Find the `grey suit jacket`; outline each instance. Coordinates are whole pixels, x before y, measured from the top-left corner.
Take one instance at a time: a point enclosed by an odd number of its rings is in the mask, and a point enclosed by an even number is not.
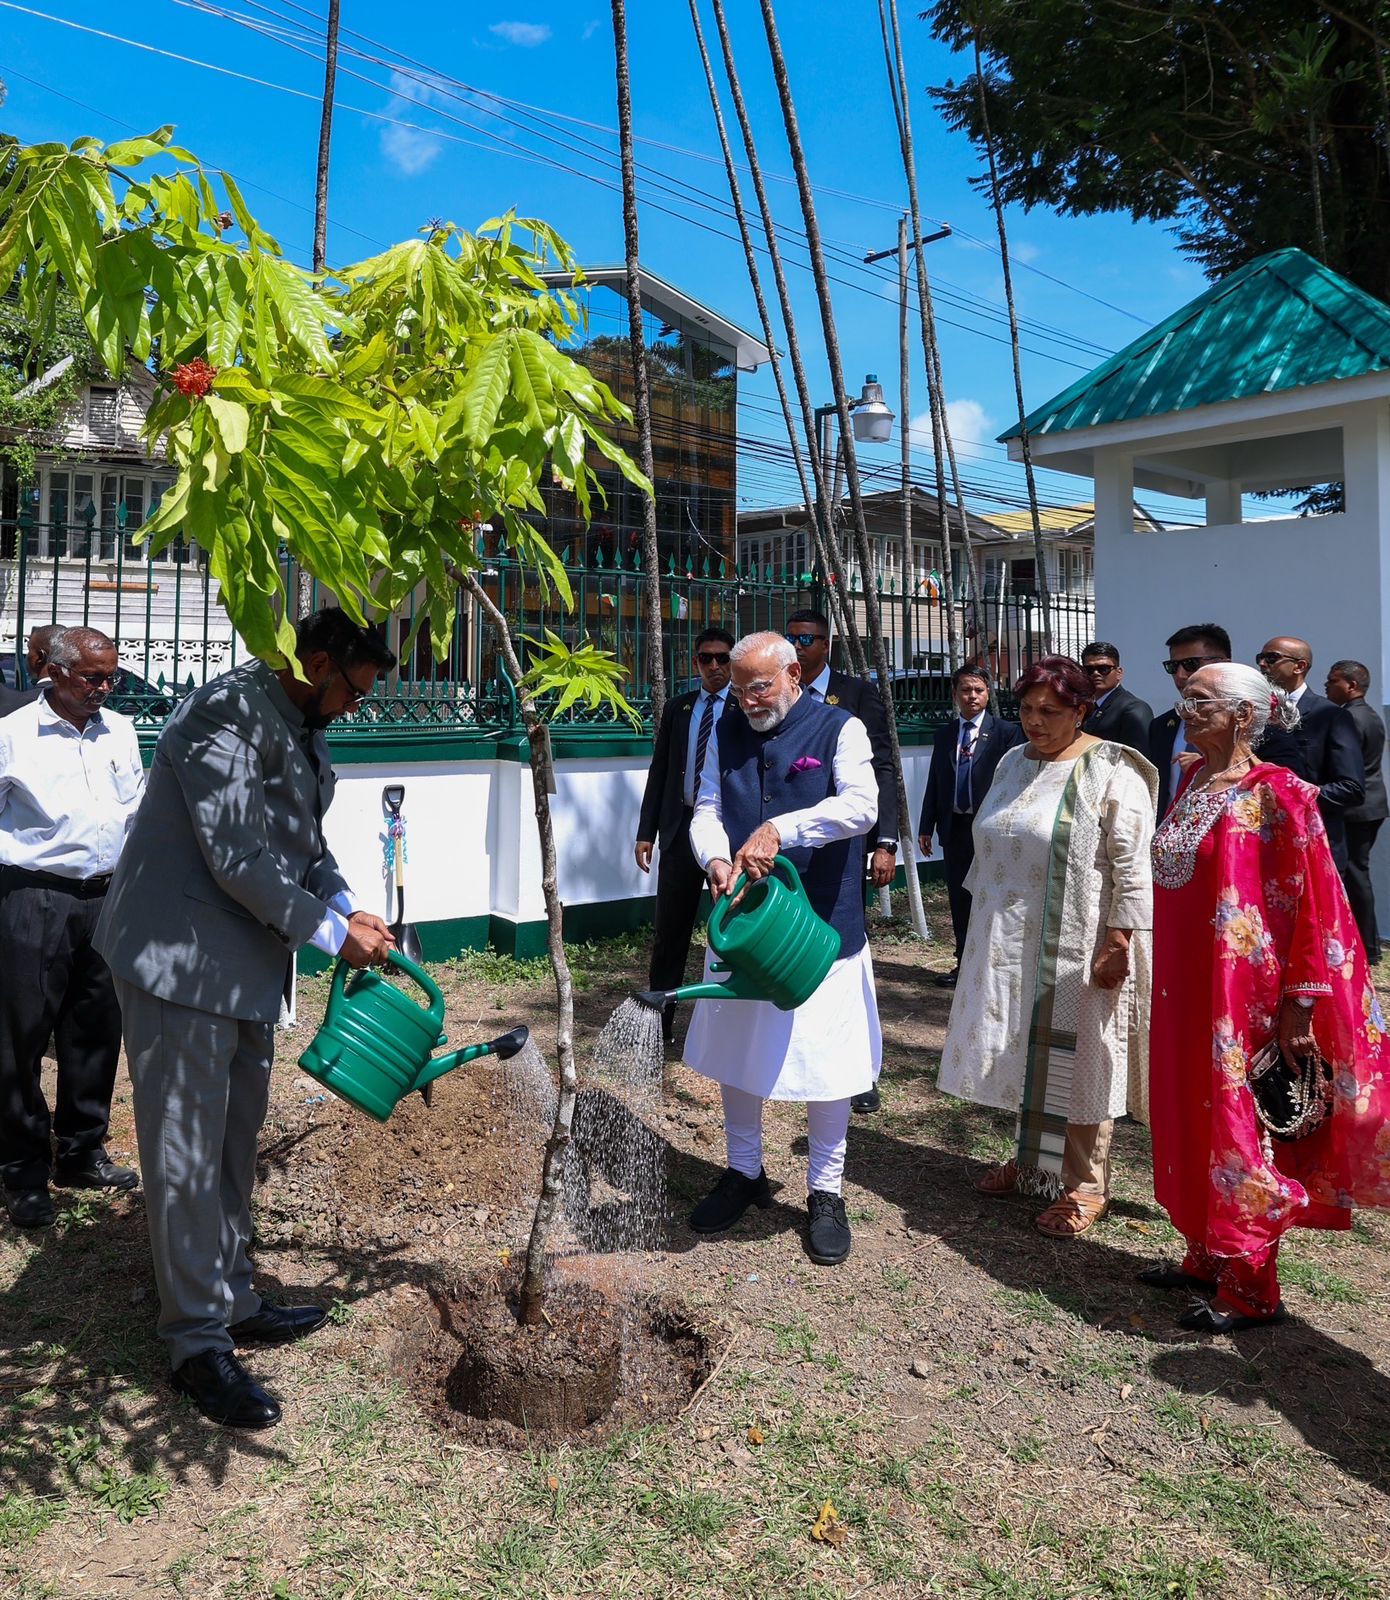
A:
[[[264,1022],[277,1019],[291,954],[312,936],[334,895],[347,887],[322,834],[322,818],[332,798],[334,781],[323,733],[306,734],[302,717],[267,666],[257,661],[213,679],[182,701],[160,737],[144,798],[126,843],[97,930],[96,945],[116,976],[167,1001],[223,1015]]]

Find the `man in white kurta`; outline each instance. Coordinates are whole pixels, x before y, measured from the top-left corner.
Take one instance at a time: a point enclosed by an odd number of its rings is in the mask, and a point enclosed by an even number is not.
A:
[[[803,696],[794,648],[778,634],[754,634],[734,646],[732,694],[744,712],[720,721],[719,759],[705,765],[690,830],[691,844],[717,899],[730,890],[741,873],[754,880],[766,876],[779,852],[799,860],[816,910],[841,932],[842,952],[817,990],[795,1011],[782,1011],[768,1001],[707,1000],[697,1002],[684,1045],[687,1064],[721,1084],[729,1168],[690,1216],[695,1231],[717,1233],[733,1225],[753,1203],[765,1207],[772,1202],[762,1156],[762,1106],[766,1098],[807,1103],[809,1254],[820,1264],[835,1264],[849,1254],[850,1234],[841,1192],[851,1097],[873,1087],[881,1062],[881,1040],[870,953],[864,928],[862,846],[835,849],[868,833],[877,817],[878,797],[870,743],[862,721]]]

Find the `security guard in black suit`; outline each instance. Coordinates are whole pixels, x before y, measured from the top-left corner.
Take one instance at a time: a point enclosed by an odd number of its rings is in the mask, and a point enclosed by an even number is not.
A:
[[[704,761],[715,758],[714,728],[729,706],[730,656],[735,638],[723,628],[706,628],[695,639],[694,656],[702,687],[667,701],[657,732],[652,760],[641,805],[634,854],[639,869],[649,873],[655,844],[660,842],[653,945],[649,970],[649,986],[658,991],[681,986],[705,879],[689,843],[689,827]],[[663,1012],[663,1036],[671,1042],[675,1005]]]
[[[932,854],[932,834],[941,842],[955,945],[955,970],[934,980],[940,987],[954,988],[966,938],[972,898],[963,883],[974,858],[973,821],[990,787],[1001,756],[1025,739],[1019,724],[995,717],[987,710],[990,685],[986,668],[965,666],[952,673],[952,689],[958,715],[936,734],[918,828],[919,843],[925,858]]]
[[[1348,866],[1345,813],[1365,798],[1365,769],[1357,727],[1348,711],[1306,687],[1306,678],[1312,663],[1312,650],[1306,641],[1290,636],[1271,638],[1256,656],[1255,663],[1273,686],[1283,689],[1298,708],[1300,721],[1293,733],[1298,745],[1297,757],[1285,758],[1266,741],[1259,751],[1261,759],[1289,767],[1319,789],[1319,805],[1333,857],[1344,880]]]
[[[1149,751],[1149,731],[1154,715],[1151,706],[1122,686],[1123,669],[1118,648],[1110,642],[1095,641],[1085,647],[1081,655],[1081,664],[1096,697],[1093,708],[1084,725],[1084,731],[1096,737],[1125,745],[1147,758]]]

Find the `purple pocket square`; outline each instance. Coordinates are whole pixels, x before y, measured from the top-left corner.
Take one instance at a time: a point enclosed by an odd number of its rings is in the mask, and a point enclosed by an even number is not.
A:
[[[822,764],[818,759],[810,756],[803,756],[791,764],[790,771],[794,773],[808,772],[819,769]]]

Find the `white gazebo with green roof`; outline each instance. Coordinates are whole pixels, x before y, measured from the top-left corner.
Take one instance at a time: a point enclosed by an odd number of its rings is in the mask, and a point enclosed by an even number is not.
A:
[[[1299,250],[1288,249],[1262,257],[1239,269],[1031,414],[1026,425],[1036,464],[1094,480],[1096,627],[1124,652],[1127,685],[1159,707],[1172,698],[1171,684],[1160,668],[1166,635],[1185,624],[1214,620],[1228,627],[1237,659],[1250,662],[1265,639],[1278,633],[1305,637],[1314,649],[1313,686],[1321,688],[1321,670],[1338,657],[1360,658],[1372,671],[1371,700],[1383,706],[1390,675],[1390,604],[1390,309]],[[1344,510],[1320,516],[1279,515],[1250,494],[1332,483],[1345,485]],[[1145,528],[1133,516],[1135,489],[1193,499],[1206,511],[1196,527]],[[1003,436],[1014,459],[1022,457],[1018,428]]]

